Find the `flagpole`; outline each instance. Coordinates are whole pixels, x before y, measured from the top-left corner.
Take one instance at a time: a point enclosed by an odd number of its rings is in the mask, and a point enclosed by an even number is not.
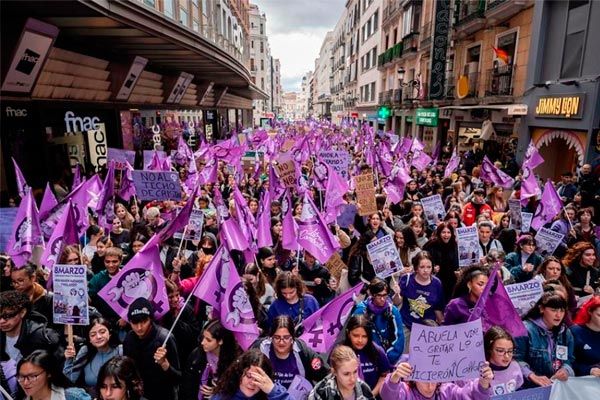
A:
[[[562,208],[566,218],[569,223],[570,229],[573,230],[574,228],[569,217],[568,217],[566,209],[564,205],[563,206]]]
[[[187,224],[184,229],[182,237],[180,241],[179,248],[178,246],[177,259],[180,255],[180,254],[184,240],[185,240],[185,236],[187,232],[188,226]]]
[[[192,290],[186,299],[183,305],[179,311],[171,327],[168,332],[164,341],[163,342],[161,347],[165,347],[167,342],[173,331],[183,312],[185,308],[188,304],[200,282],[201,280],[199,276],[198,279]],[[157,362],[159,361],[154,361]]]

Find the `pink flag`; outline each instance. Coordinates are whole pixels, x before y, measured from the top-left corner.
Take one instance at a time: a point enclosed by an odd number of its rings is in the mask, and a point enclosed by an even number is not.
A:
[[[221,239],[225,242],[228,249],[233,249],[243,251],[249,248],[249,238],[245,237],[238,223],[232,217],[229,212],[229,208],[224,202],[222,195],[219,189],[215,187],[215,194],[214,198],[217,211],[217,215],[220,227],[220,231]]]
[[[544,160],[539,153],[536,146],[534,145],[533,141],[530,141],[524,159],[522,166],[522,169],[530,168],[532,170],[544,162]]]
[[[314,352],[326,353],[330,351],[342,330],[347,319],[355,303],[355,298],[360,294],[363,284],[362,282],[351,289],[338,296],[307,318],[303,323],[305,331],[300,337]]]
[[[25,194],[26,191],[30,189],[15,159],[11,157],[12,160],[14,165],[17,184],[18,193],[21,198],[23,198]]]
[[[199,280],[193,294],[213,307],[213,313],[220,316],[221,324],[227,329],[233,332],[241,347],[246,350],[259,336],[258,328],[252,307],[234,264],[230,258],[229,252],[221,245]]]
[[[321,263],[324,265],[340,246],[325,223],[320,213],[314,204],[309,194],[304,194],[303,205],[299,223],[298,224],[298,244],[308,251]]]
[[[456,146],[453,151],[453,152],[452,156],[447,165],[444,172],[444,178],[452,175],[459,165],[460,163],[460,158],[458,155],[458,146]]]
[[[49,182],[48,181],[45,189],[44,194],[40,207],[39,214],[42,215],[49,211],[58,204],[58,202],[50,186]]]
[[[12,234],[7,243],[7,253],[12,259],[17,268],[21,268],[31,257],[35,245],[41,245],[41,231],[38,216],[38,210],[31,190],[26,190],[18,209],[13,225]]]
[[[514,183],[514,179],[499,169],[485,156],[484,157],[481,167],[480,177],[504,188],[512,188]]]
[[[298,225],[293,215],[293,205],[291,201],[290,193],[287,188],[286,191],[281,201],[281,206],[283,218],[282,225],[282,248],[295,251],[298,250],[299,244],[297,239],[298,233]]]
[[[258,248],[272,246],[273,243],[270,228],[271,228],[270,195],[269,191],[266,190],[262,192],[257,215],[257,219],[256,240]]]
[[[69,245],[75,245],[79,243],[79,239],[75,219],[74,210],[74,206],[71,201],[68,201],[64,211],[56,227],[53,232],[51,237],[46,244],[45,249],[40,259],[40,263],[50,270],[52,270],[53,265],[59,262],[64,246]]]
[[[537,179],[534,173],[532,168],[527,167],[523,169],[521,181],[521,186],[520,195],[521,203],[524,207],[527,203],[529,198],[536,197],[540,194],[540,190]]]
[[[501,280],[498,275],[500,264],[496,263],[488,281],[471,314],[468,321],[472,321],[481,318],[482,324],[484,331],[495,325],[500,326],[507,330],[513,337],[524,336],[528,334],[526,329],[520,317],[511,301]]]
[[[119,195],[123,200],[129,201],[131,197],[136,195],[136,191],[135,186],[133,181],[132,172],[134,169],[126,159],[125,164],[125,168],[123,173],[121,177],[121,184],[119,190]]]
[[[110,160],[108,169],[96,208],[95,209],[99,217],[98,222],[99,225],[109,230],[112,228],[113,221],[115,217],[114,210],[114,202],[115,182],[114,175],[115,165],[114,160]]]
[[[538,230],[547,223],[552,221],[553,218],[561,212],[563,205],[562,201],[550,179],[548,179],[544,187],[544,190],[541,197],[541,200],[538,205],[530,226],[532,229]]]
[[[155,320],[161,318],[169,309],[162,264],[160,259],[158,235],[154,235],[146,244],[97,294],[123,319],[127,321],[127,313],[129,305],[136,299],[141,297],[149,299],[153,304]]]
[[[167,241],[168,239],[172,238],[175,233],[181,231],[188,224],[195,202],[198,190],[194,187],[192,194],[180,211],[174,218],[169,221],[165,227],[158,232],[158,235],[161,242]]]

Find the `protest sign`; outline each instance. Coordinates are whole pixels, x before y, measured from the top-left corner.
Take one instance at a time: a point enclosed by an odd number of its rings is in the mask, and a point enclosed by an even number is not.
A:
[[[296,185],[296,177],[295,164],[288,153],[286,153],[281,155],[275,167],[277,174],[279,175],[280,181],[286,188],[294,188]]]
[[[283,152],[287,152],[293,148],[296,143],[297,142],[293,139],[286,139],[281,147],[281,151]]]
[[[338,206],[338,210],[341,211],[336,220],[337,224],[342,228],[348,228],[349,226],[354,224],[354,220],[356,215],[358,211],[356,204],[343,204]]]
[[[550,397],[552,386],[540,387],[529,389],[524,390],[514,391],[516,389],[508,387],[504,387],[507,385],[494,385],[492,389],[494,395],[489,400],[548,400]],[[513,389],[512,391],[509,389]]]
[[[367,249],[374,269],[377,276],[381,278],[384,278],[393,274],[394,273],[399,271],[403,268],[401,260],[394,242],[394,238],[389,235],[382,236],[382,238],[367,244]]]
[[[330,258],[325,265],[329,272],[332,277],[335,277],[338,282],[339,282],[342,273],[342,269],[347,267],[343,261],[340,255],[336,251]]]
[[[552,255],[563,239],[564,235],[562,234],[543,227],[541,227],[537,233],[535,237],[536,243],[536,253],[543,258]]]
[[[373,180],[373,176],[372,172],[367,174],[362,174],[354,177],[356,190],[357,202],[361,206],[359,215],[362,216],[371,215],[378,212],[375,196],[375,190]]]
[[[194,208],[191,212],[189,220],[187,224],[187,229],[174,233],[173,237],[176,239],[181,239],[185,230],[185,240],[200,240],[202,235],[202,231],[204,220],[204,213],[201,209]],[[177,215],[179,212],[183,207],[178,207]]]
[[[181,200],[182,197],[180,181],[177,173],[168,171],[141,171],[135,170],[131,172],[138,199],[141,200]]]
[[[411,331],[409,350],[411,364],[413,368],[413,373],[409,379],[424,382],[448,382],[460,380],[479,378],[481,369],[485,364],[485,360],[482,325],[480,319],[470,322],[448,326],[432,327],[413,323]]]
[[[55,264],[52,269],[53,283],[53,319],[54,323],[76,325],[89,325],[88,302],[87,279],[87,269],[85,265],[73,265]]]
[[[259,168],[262,173],[264,170],[264,152],[258,152],[258,156],[256,151],[246,151],[242,158],[242,166],[244,173],[249,174],[254,174],[255,168],[257,163],[259,164]]]
[[[514,229],[518,230],[522,229],[522,217],[520,199],[509,199],[508,202],[509,209],[508,213],[510,217],[509,229]]]
[[[460,227],[456,229],[456,233],[458,245],[459,261],[459,266],[464,267],[479,261],[479,239],[476,225],[469,227]]]
[[[348,168],[350,159],[348,151],[339,150],[337,151],[321,151],[318,156],[327,164],[333,168],[344,180],[348,180],[349,178]]]
[[[437,225],[439,221],[443,221],[446,214],[445,208],[440,195],[434,195],[422,198],[421,201],[423,208],[425,216],[429,225]]]
[[[532,220],[534,215],[533,213],[525,212],[521,212],[522,222],[521,228],[521,232],[529,232],[530,230]]]
[[[115,164],[114,168],[119,170],[123,170],[127,168],[127,161],[133,167],[135,163],[135,151],[111,148],[109,146],[107,156],[109,160],[114,160]]]
[[[166,159],[167,155],[166,151],[161,150],[143,150],[143,168],[147,170],[149,166],[152,162],[153,156],[155,151],[158,153],[158,158],[161,160]]]
[[[543,290],[540,280],[533,279],[526,282],[519,283],[508,285],[505,287],[509,297],[517,312],[521,316],[522,316],[533,307],[542,294]]]
[[[295,375],[289,386],[288,391],[291,399],[298,400],[303,400],[307,399],[313,387],[309,381],[303,377],[299,375]]]

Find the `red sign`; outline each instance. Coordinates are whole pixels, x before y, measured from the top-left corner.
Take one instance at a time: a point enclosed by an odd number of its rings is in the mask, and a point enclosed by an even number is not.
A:
[[[265,113],[265,118],[274,118],[275,116],[276,115],[272,112],[265,112],[264,115]]]
[[[359,113],[357,112],[353,112],[349,115],[353,118],[357,118],[359,117]]]

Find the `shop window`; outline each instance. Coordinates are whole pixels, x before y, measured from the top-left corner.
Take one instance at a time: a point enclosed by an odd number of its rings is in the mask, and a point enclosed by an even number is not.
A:
[[[571,78],[580,76],[581,72],[582,57],[589,10],[589,0],[571,0],[569,3],[566,35],[563,53],[563,57],[561,69],[561,78]]]

